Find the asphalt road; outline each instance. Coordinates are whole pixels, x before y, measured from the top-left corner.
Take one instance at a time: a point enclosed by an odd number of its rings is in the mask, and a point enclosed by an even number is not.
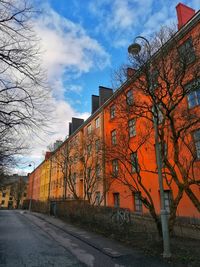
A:
[[[128,253],[122,253],[120,257],[113,257],[106,254],[92,246],[87,242],[59,228],[58,225],[51,223],[29,213],[24,213],[19,211],[9,210],[0,210],[0,267],[43,267],[60,266],[58,267],[68,266],[111,267],[139,267],[163,267],[169,265],[156,259],[147,258],[146,256],[134,252]],[[101,242],[101,239],[97,238],[95,242]],[[85,236],[86,240],[91,236]]]
[[[56,242],[46,233],[36,225],[29,220],[24,216],[18,212],[13,211],[1,210],[0,213],[0,266],[19,267],[24,266],[29,267],[58,266],[85,266],[77,260],[75,256],[74,256],[57,242]]]

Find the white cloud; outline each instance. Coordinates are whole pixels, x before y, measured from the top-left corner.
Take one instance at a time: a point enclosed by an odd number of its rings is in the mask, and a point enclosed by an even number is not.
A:
[[[42,63],[47,72],[48,82],[52,90],[51,106],[53,110],[53,121],[50,122],[51,126],[48,132],[37,132],[38,138],[34,134],[25,138],[31,142],[32,151],[21,160],[27,162],[34,161],[38,165],[44,158],[44,151],[46,151],[48,145],[54,142],[58,139],[64,140],[68,134],[68,124],[72,117],[77,117],[85,119],[89,117],[90,113],[81,113],[74,109],[65,98],[66,91],[81,94],[82,86],[76,81],[81,75],[90,71],[94,68],[103,69],[110,64],[110,56],[101,45],[98,41],[90,37],[80,25],[73,22],[68,19],[61,16],[53,10],[50,6],[45,4],[44,8],[45,14],[36,18],[33,23],[36,33],[41,40],[42,58]],[[76,102],[76,99],[71,100]]]
[[[35,162],[35,165],[38,166],[44,159],[45,152],[47,151],[47,146],[54,143],[56,140],[60,140],[64,141],[68,136],[68,129],[69,121],[70,123],[72,117],[76,117],[81,118],[85,120],[89,117],[90,114],[86,112],[84,113],[79,113],[73,110],[73,109],[66,101],[62,100],[57,101],[59,100],[52,99],[52,103],[51,103],[54,108],[54,117],[51,122],[51,127],[47,130],[49,131],[42,131],[39,133],[33,134],[33,132],[31,135],[27,136],[26,141],[29,137],[30,152],[21,159],[20,166],[28,166],[28,165],[31,161]],[[40,136],[39,137],[35,135],[37,134]]]
[[[92,0],[89,5],[89,9],[92,14],[97,17],[99,23],[98,24],[95,31],[103,33],[111,45],[117,48],[122,47],[127,47],[130,42],[135,36],[142,35],[149,37],[155,32],[159,30],[161,26],[168,25],[177,24],[176,11],[175,6],[176,8],[177,2],[176,0],[170,1],[160,0],[159,2],[154,0],[112,0],[114,1],[106,0]],[[192,1],[186,1],[186,4],[194,8],[199,4],[197,0]]]
[[[133,38],[138,27],[142,26],[144,19],[151,14],[152,8],[153,0],[113,0],[112,3],[108,0],[101,1],[99,0],[95,0],[90,3],[89,8],[92,14],[94,14],[99,20],[99,24],[96,30],[101,32],[105,34],[108,39],[112,38],[112,45],[118,47],[123,46],[127,46],[128,42]]]
[[[64,86],[64,82],[71,80],[78,77],[82,74],[88,72],[93,68],[103,69],[110,64],[110,59],[109,55],[99,43],[94,39],[90,37],[80,25],[73,22],[66,18],[61,16],[47,5],[45,5],[45,14],[35,20],[34,23],[36,32],[41,39],[42,50],[44,51],[43,56],[43,66],[47,69],[48,79],[54,92],[56,97],[62,98],[65,90]]]

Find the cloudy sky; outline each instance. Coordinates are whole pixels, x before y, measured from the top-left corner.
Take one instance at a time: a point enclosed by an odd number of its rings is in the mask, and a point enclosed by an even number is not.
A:
[[[53,91],[54,105],[54,114],[57,120],[52,124],[51,135],[41,133],[41,138],[33,140],[32,144],[33,148],[29,154],[25,159],[26,162],[33,160],[37,166],[43,159],[47,145],[53,142],[57,139],[65,139],[68,133],[68,123],[73,116],[81,117],[85,119],[90,115],[91,109],[91,94],[98,94],[98,85],[109,87],[113,86],[111,75],[114,69],[116,69],[122,64],[127,62],[127,48],[136,35],[142,35],[148,38],[163,25],[170,25],[177,24],[176,13],[175,7],[179,1],[171,0],[78,0],[33,0],[33,3],[43,11],[34,21],[34,28],[41,40],[41,45],[43,52],[43,64],[47,72],[49,83]],[[184,0],[183,3],[197,10],[199,9],[199,0]]]

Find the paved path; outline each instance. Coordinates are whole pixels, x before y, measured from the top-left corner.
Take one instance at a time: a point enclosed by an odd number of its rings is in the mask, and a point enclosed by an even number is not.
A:
[[[50,236],[29,220],[18,212],[4,210],[6,211],[0,211],[0,266],[13,267],[27,267],[60,266],[85,266],[77,260],[78,259],[69,252],[58,243],[52,240]]]
[[[29,267],[64,266],[73,266],[116,267],[125,266],[154,267],[169,266],[154,258],[147,258],[142,253],[123,246],[117,242],[80,229],[55,218],[40,214],[20,211],[0,211],[0,266],[18,267],[23,266]]]

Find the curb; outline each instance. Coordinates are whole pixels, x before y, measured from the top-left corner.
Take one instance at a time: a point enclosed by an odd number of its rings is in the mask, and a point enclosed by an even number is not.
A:
[[[97,245],[92,242],[89,242],[86,238],[82,237],[79,235],[69,230],[67,230],[63,227],[56,225],[38,214],[33,213],[29,212],[25,212],[25,214],[33,215],[34,216],[48,223],[70,235],[85,243],[90,246],[96,249],[101,252],[107,256],[108,256],[112,258],[119,258],[123,256],[127,256],[131,254],[129,253],[120,253],[111,249],[112,248],[103,248]]]

